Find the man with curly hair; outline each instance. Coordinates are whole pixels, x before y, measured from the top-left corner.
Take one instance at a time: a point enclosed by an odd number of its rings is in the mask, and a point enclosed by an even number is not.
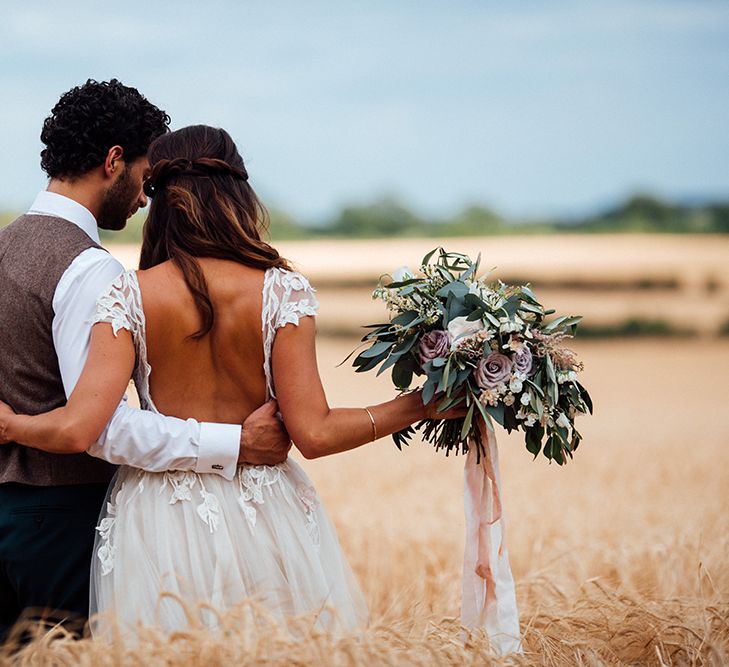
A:
[[[146,154],[151,141],[167,131],[170,118],[137,91],[113,79],[107,82],[88,81],[64,94],[43,124],[41,166],[50,178],[47,190],[39,194],[28,212],[0,232],[0,399],[16,410],[34,415],[64,405],[80,376],[88,351],[92,319],[98,296],[124,269],[100,244],[98,229],[123,230],[129,217],[148,203],[142,187],[149,168]],[[96,444],[83,454],[54,455],[12,443],[0,447],[0,641],[21,616],[68,622],[84,619],[88,613],[90,562],[97,518],[117,463],[153,471],[190,470],[233,477],[238,462],[276,464],[285,459],[290,443],[271,403],[261,407],[241,425],[212,424],[176,419],[129,407],[123,400]]]

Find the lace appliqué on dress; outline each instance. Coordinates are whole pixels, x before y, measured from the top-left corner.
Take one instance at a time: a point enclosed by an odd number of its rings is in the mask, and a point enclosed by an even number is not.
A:
[[[279,466],[269,466],[265,465],[253,466],[243,466],[238,469],[237,474],[239,489],[238,504],[243,512],[250,530],[254,533],[257,517],[257,511],[253,504],[264,504],[264,489],[269,488],[281,481],[281,469],[285,464]]]
[[[116,512],[116,507],[114,503],[108,501],[107,506],[107,514],[96,528],[100,535],[101,543],[97,551],[97,556],[101,564],[101,569],[102,575],[107,575],[113,570],[114,560],[116,549],[114,539],[114,532]]]
[[[298,486],[297,494],[302,504],[307,522],[307,529],[311,538],[313,543],[318,546],[320,545],[320,534],[319,525],[316,518],[316,509],[319,503],[317,492],[313,486],[302,486]]]
[[[262,327],[264,347],[264,370],[269,398],[275,396],[272,377],[271,364],[271,353],[277,329],[289,324],[297,325],[302,317],[316,315],[319,305],[314,289],[306,278],[300,273],[278,268],[273,268],[266,271],[264,279],[262,305]]]

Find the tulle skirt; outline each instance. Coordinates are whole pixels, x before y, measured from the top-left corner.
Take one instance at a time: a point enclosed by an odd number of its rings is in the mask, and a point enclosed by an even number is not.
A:
[[[363,597],[343,554],[334,529],[309,478],[294,460],[275,466],[239,466],[233,482],[216,475],[201,475],[191,472],[151,473],[122,466],[110,486],[107,502],[98,525],[91,572],[91,614],[99,615],[91,630],[96,636],[110,631],[112,621],[118,629],[132,631],[139,623],[171,631],[185,628],[190,622],[189,613],[198,621],[214,627],[218,616],[209,609],[223,612],[252,597],[278,619],[311,614],[320,629],[335,633],[351,632],[366,625],[368,613]]]

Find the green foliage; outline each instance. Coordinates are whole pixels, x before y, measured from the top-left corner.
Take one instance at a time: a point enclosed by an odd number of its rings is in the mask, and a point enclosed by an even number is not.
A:
[[[331,219],[316,225],[305,225],[297,221],[280,209],[270,208],[270,235],[273,240],[290,240],[328,238],[379,238],[426,237],[437,238],[515,234],[586,233],[729,233],[729,202],[715,202],[702,205],[681,205],[644,194],[636,194],[612,209],[577,221],[553,219],[523,221],[506,219],[486,207],[476,205],[468,206],[451,217],[443,219],[427,219],[413,212],[395,198],[385,197],[366,204],[345,206]],[[137,243],[141,241],[145,212],[139,212],[122,232],[101,232],[104,242]],[[0,228],[8,224],[16,217],[16,213],[0,213]]]
[[[691,206],[675,204],[646,194],[636,194],[617,207],[595,216],[586,218],[574,225],[574,231],[597,232],[685,233],[729,233],[729,204],[719,203],[702,206]]]
[[[445,251],[441,246],[426,254],[416,274],[406,270],[382,277],[372,296],[384,301],[390,313],[389,323],[368,325],[362,342],[370,345],[351,362],[359,374],[379,367],[378,375],[391,367],[392,382],[399,391],[409,391],[415,375],[426,379],[421,384],[423,405],[436,404],[436,415],[393,435],[397,448],[407,445],[415,431],[421,431],[423,439],[446,453],[466,453],[475,443],[477,462],[484,454],[481,427],[493,429],[493,421],[508,430],[523,429],[527,450],[535,456],[541,453],[561,466],[571,457],[582,437],[574,426],[575,415],[593,411],[590,395],[577,380],[577,372],[582,369],[573,352],[564,346],[563,340],[574,335],[581,316],[560,316],[545,320],[553,311],[544,309],[528,286],[486,282],[477,276],[481,256],[474,261],[464,254]],[[459,406],[465,410],[464,416],[450,420],[437,419],[438,414]],[[497,374],[487,381],[487,373]]]

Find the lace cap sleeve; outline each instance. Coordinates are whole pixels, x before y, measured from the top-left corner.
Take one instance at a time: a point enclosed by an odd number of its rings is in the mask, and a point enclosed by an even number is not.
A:
[[[279,298],[279,306],[274,325],[275,330],[289,324],[298,325],[301,318],[307,316],[315,316],[320,306],[315,295],[315,290],[310,284],[306,277],[297,272],[289,271],[280,271],[275,289]]]
[[[115,280],[97,300],[95,313],[91,321],[92,325],[101,322],[112,324],[113,333],[116,337],[120,329],[124,328],[134,333],[133,323],[135,318],[133,317],[131,300],[132,288],[130,284],[130,272],[124,272]]]

